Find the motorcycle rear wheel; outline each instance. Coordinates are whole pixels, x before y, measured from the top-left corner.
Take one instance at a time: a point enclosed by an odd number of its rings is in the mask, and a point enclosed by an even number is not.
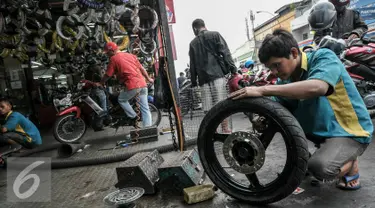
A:
[[[87,128],[87,126],[85,122],[82,118],[74,118],[77,116],[74,114],[67,114],[58,118],[55,123],[53,129],[53,134],[56,140],[60,142],[61,143],[73,143],[78,141],[85,135]],[[74,124],[75,125],[67,126],[71,128],[73,127],[74,129],[72,132],[64,134],[62,134],[60,130],[65,128],[63,126],[68,124],[66,123],[73,120]],[[74,132],[78,127],[78,132]],[[74,133],[75,137],[71,135]],[[62,130],[63,132],[64,133],[64,130]],[[67,129],[70,130],[72,129]]]
[[[160,124],[162,118],[161,111],[154,105],[150,103],[149,102],[149,107],[152,117],[152,122],[153,120],[152,126],[154,126],[158,127]],[[155,118],[154,116],[153,114],[155,114]]]
[[[214,184],[225,193],[236,199],[246,202],[253,205],[263,205],[273,203],[283,199],[290,195],[300,184],[305,176],[307,169],[307,163],[309,155],[307,141],[304,133],[300,125],[288,110],[278,103],[266,98],[249,98],[235,101],[229,99],[222,101],[213,107],[206,115],[203,120],[199,129],[197,145],[202,165],[206,173]],[[246,186],[235,181],[225,170],[220,163],[215,152],[215,142],[220,142],[225,143],[233,134],[220,134],[215,133],[217,128],[223,120],[234,114],[244,112],[250,112],[263,115],[267,117],[282,135],[285,143],[287,152],[286,163],[283,170],[274,181],[266,185],[260,183],[256,173],[245,174],[250,183],[250,186]],[[269,145],[264,145],[265,150]],[[261,138],[259,141],[264,142]]]

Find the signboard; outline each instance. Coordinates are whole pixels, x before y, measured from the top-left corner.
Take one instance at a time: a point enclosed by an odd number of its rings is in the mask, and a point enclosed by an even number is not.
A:
[[[15,69],[16,70],[12,70],[8,73],[10,73],[10,80],[12,81],[16,81],[20,80],[19,75],[19,70]]]
[[[303,47],[308,46],[314,46],[315,44],[313,41],[313,39],[308,39],[303,41],[302,41],[298,43],[300,49],[303,49]]]
[[[375,4],[374,0],[352,0],[350,6],[350,8],[354,9],[360,12],[361,16],[364,20],[365,22],[370,28],[375,26]]]
[[[174,0],[165,0],[168,22],[169,23],[171,24],[176,23],[175,13],[174,6]]]
[[[11,82],[11,88],[14,89],[22,89],[22,82],[20,81],[13,81],[15,82]]]

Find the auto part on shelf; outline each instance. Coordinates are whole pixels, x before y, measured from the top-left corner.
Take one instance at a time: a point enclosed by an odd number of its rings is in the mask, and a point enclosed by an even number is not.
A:
[[[143,32],[149,31],[155,29],[159,21],[158,19],[158,15],[155,10],[148,6],[143,5],[141,6],[136,6],[134,11],[132,14],[131,21],[133,22],[134,26],[134,30],[136,33],[140,31]],[[153,17],[152,22],[149,27],[147,27],[143,25],[141,25],[141,20],[139,14],[141,12],[151,12]]]
[[[82,37],[84,30],[84,28],[81,24],[80,26],[81,21],[79,16],[75,14],[71,15],[73,16],[60,16],[56,23],[56,30],[57,32],[60,37],[66,40],[79,39]],[[78,31],[74,37],[66,37],[63,32],[64,27],[63,26],[64,21],[68,21],[71,23],[76,24],[73,26],[77,26],[78,30]]]

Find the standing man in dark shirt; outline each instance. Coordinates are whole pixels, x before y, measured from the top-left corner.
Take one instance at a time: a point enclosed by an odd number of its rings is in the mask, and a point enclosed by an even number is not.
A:
[[[190,59],[190,69],[192,86],[195,87],[199,84],[202,90],[203,106],[204,111],[207,112],[214,105],[221,100],[225,99],[227,95],[225,75],[230,73],[235,74],[237,70],[226,42],[219,32],[212,31],[208,31],[203,20],[201,19],[197,19],[192,22],[193,31],[196,36],[190,44],[190,49],[189,53]],[[198,83],[197,82],[197,76],[198,78]]]
[[[337,38],[342,38],[343,34],[350,33],[348,41],[352,40],[356,38],[360,38],[364,32],[365,33],[368,29],[368,27],[364,21],[361,17],[359,12],[355,10],[347,8],[350,3],[350,0],[328,0],[336,7],[337,16],[337,20],[334,24],[332,30],[332,37]],[[317,31],[314,36],[314,40],[316,44],[319,44],[321,40],[324,36],[323,31]]]
[[[183,86],[181,85],[188,79],[185,77],[185,73],[184,72],[180,72],[180,77],[177,78],[179,79],[177,79],[179,87]]]

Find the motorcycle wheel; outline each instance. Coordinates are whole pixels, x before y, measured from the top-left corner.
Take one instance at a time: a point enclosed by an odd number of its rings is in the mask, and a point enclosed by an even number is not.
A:
[[[276,202],[290,195],[298,187],[305,176],[307,169],[307,163],[309,155],[307,141],[304,133],[300,125],[288,110],[278,103],[266,98],[249,98],[235,101],[229,99],[222,101],[213,107],[204,118],[199,129],[197,145],[203,168],[214,184],[225,193],[238,200],[244,201],[253,205],[263,205]],[[234,114],[244,112],[250,112],[266,116],[272,124],[268,125],[275,129],[270,138],[272,139],[276,132],[281,133],[286,147],[286,163],[281,173],[277,174],[277,178],[273,181],[267,184],[261,184],[256,173],[264,164],[260,164],[259,169],[253,170],[249,173],[243,173],[237,172],[245,175],[250,185],[245,185],[241,184],[232,178],[221,165],[215,153],[215,142],[226,144],[235,133],[231,134],[217,134],[216,130],[220,125],[223,120]],[[258,144],[263,148],[264,155],[262,159],[266,157],[264,153],[271,141],[265,142],[267,135],[258,140]],[[237,154],[241,154],[241,152],[236,152],[234,147],[238,141],[236,141],[235,145],[230,147],[232,155]],[[244,163],[254,167],[257,165],[254,159]],[[246,146],[252,138],[246,137],[244,146]],[[249,147],[249,151],[256,151],[255,147]],[[229,165],[231,169],[235,166]],[[234,163],[240,163],[238,160]],[[262,134],[266,135],[267,131]]]
[[[152,122],[153,120],[152,126],[156,126],[156,127],[160,125],[161,119],[162,117],[161,112],[157,107],[150,103],[149,102],[149,107],[152,117]]]
[[[82,118],[76,118],[76,114],[67,114],[58,118],[55,123],[53,128],[53,132],[55,139],[61,143],[73,143],[78,141],[84,136],[87,129],[87,126],[85,122]]]

